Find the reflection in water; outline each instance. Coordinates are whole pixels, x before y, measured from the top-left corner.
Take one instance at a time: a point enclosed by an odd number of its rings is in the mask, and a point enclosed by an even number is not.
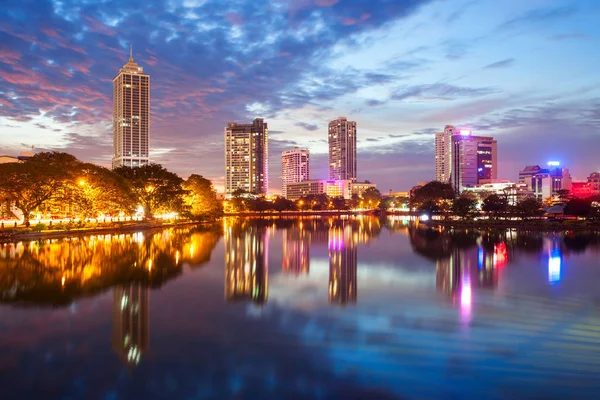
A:
[[[357,248],[353,238],[353,231],[350,225],[343,226],[334,226],[329,229],[329,242],[328,246],[329,254],[329,298],[330,302],[339,304],[356,303],[357,299]]]
[[[263,224],[257,224],[249,225],[247,220],[237,219],[233,220],[225,220],[224,225],[225,257],[225,298],[229,301],[251,301],[258,304],[262,304],[266,302],[268,295],[268,228]]]
[[[307,230],[303,229],[302,221],[300,221],[299,225],[285,229],[282,234],[283,246],[282,272],[297,275],[308,275],[310,270],[310,237]]]
[[[130,367],[135,367],[140,361],[141,356],[147,351],[149,339],[149,288],[139,283],[133,283],[126,286],[113,288],[113,334],[112,341],[114,350],[124,364]]]

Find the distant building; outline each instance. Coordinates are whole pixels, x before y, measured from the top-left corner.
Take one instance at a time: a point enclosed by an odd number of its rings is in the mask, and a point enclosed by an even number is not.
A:
[[[257,118],[250,124],[229,123],[225,128],[225,194],[228,198],[238,189],[258,195],[266,195],[268,191],[268,125],[262,118]]]
[[[349,180],[309,180],[295,183],[289,183],[287,186],[286,198],[292,200],[296,200],[302,197],[312,195],[325,194],[330,197],[342,197],[345,199],[350,199],[352,195],[352,182]]]
[[[519,178],[521,182],[526,183],[528,187],[533,193],[535,197],[542,201],[556,195],[559,190],[571,190],[572,186],[572,179],[570,174],[568,168],[563,168],[559,166],[558,162],[548,162],[548,168],[542,168],[538,166],[528,166],[523,170],[519,172]]]
[[[600,172],[594,172],[589,175],[586,182],[572,182],[571,192],[574,197],[581,198],[586,198],[594,196],[600,196]]]
[[[355,182],[351,183],[351,189],[352,195],[357,194],[355,195],[361,196],[368,189],[372,188],[376,189],[377,185],[376,184],[366,181],[364,182]]]
[[[524,198],[529,197],[534,195],[526,183],[516,183],[508,181],[500,181],[502,182],[487,183],[463,188],[463,192],[466,191],[470,192],[476,195],[479,199],[481,201],[490,194],[496,194],[502,196],[506,196],[510,205],[516,205],[518,201]]]
[[[282,154],[282,196],[287,199],[287,185],[290,183],[295,183],[305,181],[310,179],[310,155],[309,150],[305,149],[295,148],[292,150],[284,151]]]
[[[11,163],[17,163],[21,161],[16,157],[14,157],[6,155],[1,155],[0,158],[0,164]]]
[[[22,152],[16,157],[5,155],[0,155],[0,164],[11,163],[17,163],[26,161],[35,156],[35,152]]]
[[[456,192],[460,192],[464,187],[489,182],[497,179],[497,141],[492,137],[474,136],[470,130],[465,129],[457,130],[449,124],[443,132],[436,134],[435,142],[436,172],[436,180],[452,184]]]
[[[119,73],[113,80],[113,154],[112,165],[114,169],[121,166],[134,167],[145,165],[149,163],[150,102],[150,76],[144,73],[144,69],[134,62],[130,49],[130,56],[128,62],[120,69]]]
[[[357,159],[356,155],[357,131],[356,121],[349,121],[344,117],[340,117],[330,122],[328,126],[329,160],[329,167],[328,180],[345,180],[356,181],[357,177]]]

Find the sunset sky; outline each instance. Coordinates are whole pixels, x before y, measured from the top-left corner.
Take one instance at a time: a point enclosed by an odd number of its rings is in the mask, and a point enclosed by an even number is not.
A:
[[[280,188],[281,152],[296,145],[311,149],[312,178],[327,178],[327,122],[341,115],[358,122],[358,179],[375,181],[381,191],[410,189],[416,182],[434,179],[433,134],[449,124],[472,129],[475,134],[492,135],[498,140],[499,178],[515,180],[523,166],[557,160],[569,168],[575,180],[600,170],[600,0],[189,0],[154,1],[150,0],[3,0],[0,9],[0,155],[14,155],[31,148],[69,152],[84,160],[110,167],[112,152],[112,79],[127,60],[130,42],[137,61],[151,77],[151,159],[184,177],[196,172],[213,180],[218,190],[222,190],[224,170],[224,127],[228,121],[249,122],[256,117],[266,118],[270,129],[270,187],[277,193]]]

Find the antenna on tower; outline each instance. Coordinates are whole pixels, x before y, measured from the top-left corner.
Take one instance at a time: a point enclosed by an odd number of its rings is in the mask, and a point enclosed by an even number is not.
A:
[[[132,45],[130,42],[130,54],[129,61],[133,61],[132,52]]]

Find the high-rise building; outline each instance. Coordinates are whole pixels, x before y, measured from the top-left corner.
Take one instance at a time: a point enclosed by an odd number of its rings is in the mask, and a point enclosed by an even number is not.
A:
[[[129,367],[134,367],[139,363],[141,356],[148,350],[149,334],[149,289],[138,282],[133,284],[115,288],[113,294],[113,323],[112,336],[113,348],[121,360]]]
[[[282,194],[284,198],[287,198],[287,185],[290,183],[295,183],[304,181],[310,179],[310,157],[309,150],[305,149],[295,148],[292,150],[284,151],[282,154]]]
[[[258,195],[266,195],[268,191],[268,127],[262,118],[257,118],[250,124],[229,123],[225,128],[225,196],[230,196],[238,189]]]
[[[493,137],[473,136],[470,130],[463,129],[457,130],[451,125],[445,127],[445,131],[436,134],[435,144],[436,170],[436,180],[452,184],[455,190],[459,193],[464,187],[497,181],[497,141]]]
[[[353,182],[357,179],[356,137],[357,131],[355,121],[349,121],[344,117],[340,117],[330,122],[328,128],[329,154],[329,167],[328,180],[349,180]]]
[[[130,49],[130,56],[128,62],[120,69],[119,73],[113,80],[113,154],[112,167],[116,168],[121,166],[136,167],[149,163],[150,102],[150,76],[144,73],[143,69],[134,61]]]

